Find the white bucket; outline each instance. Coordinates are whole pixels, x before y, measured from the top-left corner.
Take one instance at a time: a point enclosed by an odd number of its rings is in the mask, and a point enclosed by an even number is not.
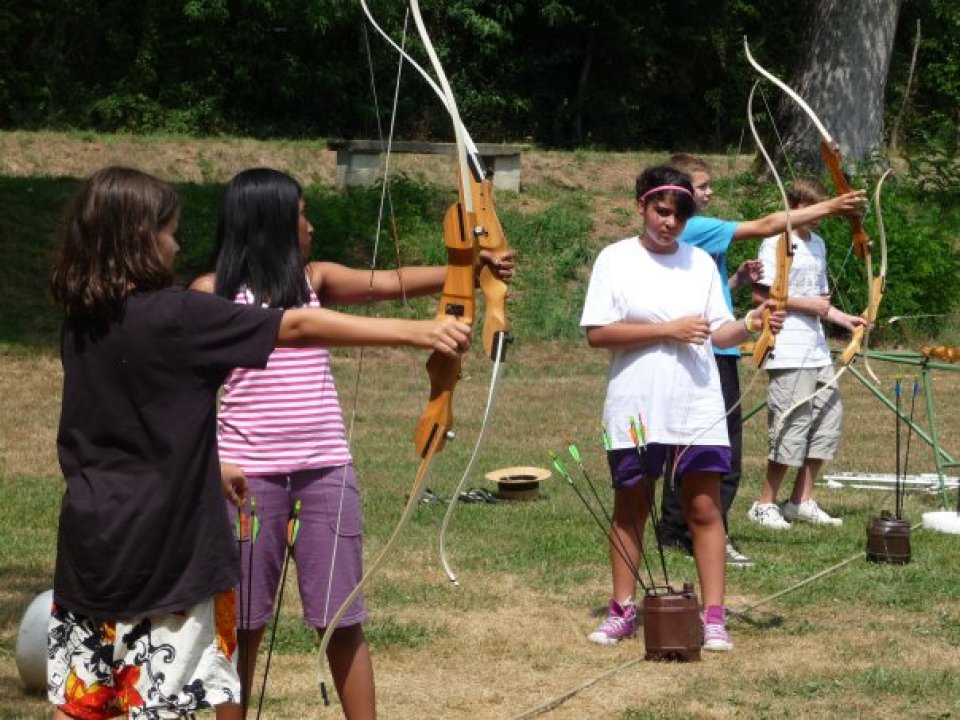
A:
[[[53,599],[53,590],[47,590],[36,597],[26,609],[20,624],[16,645],[16,664],[21,680],[27,691],[34,692],[44,691],[47,685],[48,627]]]

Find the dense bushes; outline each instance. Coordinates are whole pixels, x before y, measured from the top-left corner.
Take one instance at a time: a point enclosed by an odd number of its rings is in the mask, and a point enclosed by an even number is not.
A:
[[[100,0],[19,0],[0,8],[0,127],[179,132],[198,135],[224,133],[261,137],[376,137],[377,123],[367,61],[367,34],[381,103],[381,117],[386,116],[397,71],[397,57],[367,25],[355,0]],[[741,36],[756,37],[772,67],[784,70],[797,54],[798,36],[809,13],[806,3],[687,0],[637,2],[618,0],[546,0],[504,3],[499,0],[423,0],[426,19],[462,106],[463,114],[477,138],[489,141],[530,139],[544,146],[567,147],[723,149],[738,142],[743,124],[743,100],[752,74],[742,59]],[[947,153],[955,152],[960,101],[960,8],[948,0],[904,0],[888,88],[888,106],[898,113],[906,86],[916,19],[923,20],[920,62],[901,132],[904,142],[920,148],[937,142]],[[449,137],[449,120],[431,91],[409,66],[404,66],[397,120],[400,137]],[[371,2],[375,15],[395,38],[403,38],[403,3]],[[411,23],[406,42],[418,59],[423,57]]]

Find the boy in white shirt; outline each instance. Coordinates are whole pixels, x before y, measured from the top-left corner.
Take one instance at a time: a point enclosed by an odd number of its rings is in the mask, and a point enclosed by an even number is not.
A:
[[[842,415],[842,407],[826,338],[820,320],[824,319],[850,331],[866,322],[863,318],[845,313],[831,305],[827,281],[826,248],[822,237],[813,232],[817,222],[807,222],[793,227],[793,258],[789,279],[787,314],[782,331],[777,337],[775,351],[765,365],[770,381],[768,401],[768,431],[770,442],[766,475],[759,497],[747,513],[750,521],[774,529],[789,529],[791,521],[798,520],[820,525],[842,525],[842,519],[832,517],[821,509],[813,497],[813,484],[824,461],[833,458],[839,444]],[[777,270],[777,247],[779,236],[764,239],[758,254],[763,266],[763,278],[754,285],[754,302],[767,301]],[[807,207],[830,197],[828,191],[818,180],[798,179],[787,194],[791,210]],[[775,499],[788,467],[797,467],[797,473],[792,494],[781,510]],[[798,398],[811,398],[797,407],[793,407]]]

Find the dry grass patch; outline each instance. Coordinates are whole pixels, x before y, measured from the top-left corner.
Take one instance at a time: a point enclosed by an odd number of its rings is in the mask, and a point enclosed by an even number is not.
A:
[[[435,540],[444,507],[423,506],[369,591],[370,624],[382,718],[511,718],[569,693],[545,718],[724,718],[728,717],[947,716],[960,712],[960,615],[957,573],[949,561],[951,539],[914,533],[914,562],[902,569],[858,562],[750,613],[751,622],[731,622],[735,651],[688,665],[643,662],[640,639],[606,649],[585,642],[605,603],[609,581],[603,541],[571,491],[552,479],[543,484],[545,499],[535,503],[461,506],[450,529],[450,556],[464,587],[452,589],[439,567]],[[52,455],[60,381],[55,359],[1,357],[0,404],[3,420],[4,589],[0,594],[0,717],[49,717],[46,701],[21,694],[13,665],[13,646],[20,614],[34,594],[49,586],[58,494]],[[578,344],[519,344],[512,350],[488,441],[469,485],[486,485],[481,473],[509,465],[547,465],[546,452],[568,434],[579,442],[601,493],[607,493],[603,457],[597,436],[607,357]],[[396,521],[416,466],[409,435],[427,396],[423,353],[376,349],[365,353],[354,440],[364,493],[368,559],[380,550]],[[729,605],[743,608],[864,549],[864,518],[891,504],[890,494],[819,489],[820,500],[848,518],[842,530],[797,528],[784,535],[765,533],[745,522],[744,513],[759,485],[764,453],[763,413],[746,426],[746,468],[743,487],[731,516],[732,530],[744,550],[759,560],[756,569],[728,573]],[[285,593],[281,628],[301,633],[274,656],[264,718],[339,717],[339,706],[318,710],[317,661],[310,631],[295,629],[300,611],[293,572]],[[849,375],[842,382],[846,421],[843,449],[829,469],[892,472],[892,416]],[[490,361],[472,354],[455,398],[458,436],[437,459],[428,482],[437,494],[448,495],[460,476],[478,429],[489,377]],[[960,376],[944,373],[933,378],[944,446],[957,445],[959,424],[949,408],[960,387]],[[345,408],[351,408],[357,353],[337,352],[335,364]],[[695,579],[691,561],[671,553],[666,557],[673,582]],[[930,470],[931,452],[914,438],[911,469]],[[938,499],[910,494],[906,512],[912,521]],[[763,377],[750,388],[747,408],[764,396]],[[887,384],[897,368],[877,367]],[[925,423],[925,408],[918,402],[914,419]],[[47,510],[35,521],[34,501]],[[753,371],[744,367],[744,385]]]
[[[55,443],[59,415],[62,378],[60,360],[48,357],[16,358],[0,354],[0,475],[51,475],[59,472],[56,456]]]

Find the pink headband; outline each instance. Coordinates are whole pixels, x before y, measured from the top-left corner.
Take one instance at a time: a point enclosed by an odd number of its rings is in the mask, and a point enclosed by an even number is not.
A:
[[[684,193],[692,198],[693,196],[690,190],[682,186],[668,184],[655,187],[646,191],[640,198],[640,201],[645,201],[646,198],[653,193],[657,192],[670,190]]]

